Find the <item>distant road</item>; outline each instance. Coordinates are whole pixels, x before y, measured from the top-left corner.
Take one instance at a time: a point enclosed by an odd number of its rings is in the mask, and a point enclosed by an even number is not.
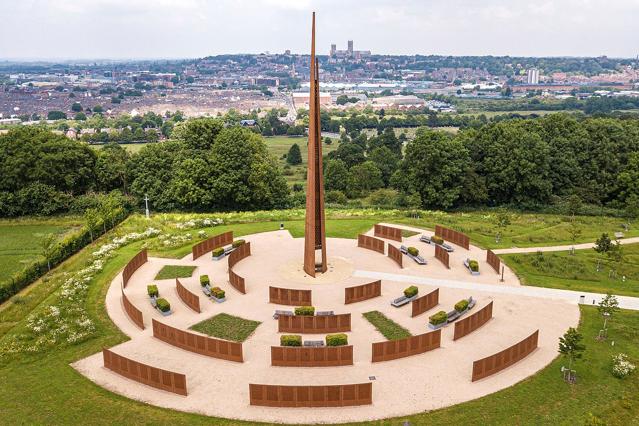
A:
[[[499,249],[491,250],[496,254],[528,253],[543,252],[568,251],[573,247],[577,250],[594,248],[595,243],[582,243],[584,244],[566,245],[557,246],[539,247],[534,247],[516,248],[518,247],[503,249]],[[631,237],[633,238],[620,239],[620,244],[628,244],[639,243],[639,237]]]

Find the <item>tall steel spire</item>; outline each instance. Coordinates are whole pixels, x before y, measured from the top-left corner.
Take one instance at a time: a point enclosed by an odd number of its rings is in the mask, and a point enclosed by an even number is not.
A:
[[[305,239],[304,262],[304,271],[315,278],[316,272],[323,272],[327,271],[325,223],[324,200],[324,185],[322,159],[319,90],[319,65],[315,55],[315,14],[313,11],[312,26],[310,72],[309,120],[308,141],[308,157],[306,201]]]

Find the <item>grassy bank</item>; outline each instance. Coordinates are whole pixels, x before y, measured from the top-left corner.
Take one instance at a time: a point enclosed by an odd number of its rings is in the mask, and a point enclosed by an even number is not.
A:
[[[503,260],[514,270],[523,284],[544,287],[602,293],[610,292],[614,294],[639,297],[639,244],[623,245],[624,261],[619,266],[603,257],[591,249],[577,250],[573,256],[568,252],[552,252],[525,254],[516,254],[502,255]],[[600,270],[596,271],[599,263]]]

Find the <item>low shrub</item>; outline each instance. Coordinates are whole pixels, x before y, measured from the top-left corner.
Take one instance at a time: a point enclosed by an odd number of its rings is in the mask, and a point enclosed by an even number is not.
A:
[[[404,290],[404,295],[408,298],[415,296],[418,294],[418,287],[414,286],[410,286]]]
[[[326,345],[329,346],[340,346],[347,345],[348,343],[348,338],[346,334],[342,333],[337,333],[339,334],[330,334],[326,336]]]
[[[223,247],[221,247],[214,249],[212,252],[212,256],[214,257],[218,257],[224,254],[225,251]]]
[[[408,246],[407,251],[411,256],[418,256],[419,254],[419,250],[417,248],[413,247],[409,247]]]
[[[211,289],[211,293],[215,298],[220,299],[224,298],[225,296],[225,291],[223,290],[219,287],[214,287]]]
[[[157,301],[156,305],[159,310],[163,312],[167,312],[170,311],[170,304],[167,300],[163,298],[159,298]]]
[[[468,308],[469,302],[469,301],[465,299],[458,302],[454,305],[454,309],[458,312],[462,312]]]
[[[306,316],[314,316],[315,312],[315,308],[312,306],[301,306],[295,308],[295,315]]]
[[[478,272],[479,270],[479,265],[478,261],[474,260],[469,260],[469,262],[468,262],[470,270],[474,272]]]
[[[434,325],[438,325],[446,322],[448,318],[447,313],[444,311],[440,311],[435,314],[429,317],[429,320],[430,324]]]
[[[300,335],[282,335],[280,338],[280,345],[283,346],[290,346],[297,347],[302,346],[302,336]]]
[[[635,365],[628,361],[628,355],[621,353],[612,357],[612,372],[615,377],[620,378],[624,378],[631,374],[636,368]]]
[[[158,297],[159,295],[159,291],[157,285],[153,285],[147,285],[147,292],[150,298],[151,297]]]
[[[244,239],[239,239],[234,241],[233,240],[232,247],[235,248],[236,248],[246,243]]]
[[[444,243],[444,239],[438,236],[433,235],[430,239],[432,243],[438,244],[440,245]]]
[[[204,287],[210,284],[210,280],[208,275],[200,275],[200,283],[202,287]]]

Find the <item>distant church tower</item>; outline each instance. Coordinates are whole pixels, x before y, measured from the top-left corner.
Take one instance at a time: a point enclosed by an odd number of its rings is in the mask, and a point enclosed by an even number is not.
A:
[[[327,272],[324,200],[324,185],[322,161],[321,131],[320,118],[319,89],[319,65],[315,55],[315,14],[313,11],[312,27],[310,73],[309,129],[308,140],[308,157],[305,232],[304,267],[304,271],[315,278],[316,272]]]

